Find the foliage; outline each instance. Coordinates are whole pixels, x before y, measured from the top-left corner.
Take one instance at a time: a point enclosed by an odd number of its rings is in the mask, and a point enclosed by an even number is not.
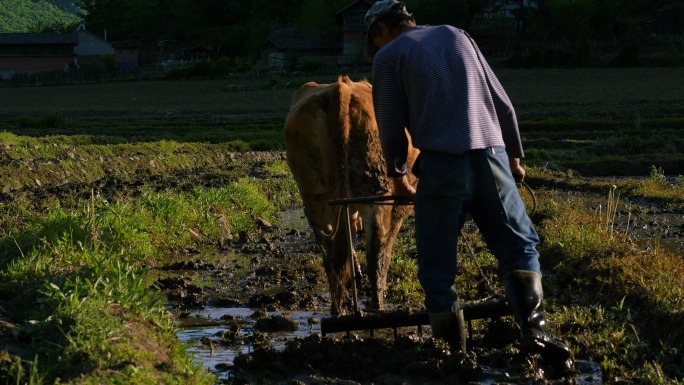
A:
[[[467,28],[472,20],[474,14],[468,9],[469,1],[465,0],[452,0],[448,1],[432,0],[426,1],[423,0],[419,1],[407,1],[407,8],[414,16],[420,24],[426,23],[431,25],[448,24],[454,25],[461,28]]]
[[[333,3],[329,1],[311,0],[302,0],[299,7],[300,11],[295,23],[300,27],[301,30],[312,35],[325,36],[334,36],[338,29],[333,21],[336,10]]]
[[[125,197],[111,202],[96,194],[67,208],[55,201],[2,206],[3,235],[0,239],[1,260],[0,295],[5,299],[11,297],[12,319],[22,325],[20,334],[35,342],[31,345],[36,354],[34,362],[22,362],[0,357],[0,378],[17,382],[44,383],[81,377],[92,383],[133,383],[185,383],[210,384],[213,378],[198,367],[176,340],[174,327],[158,293],[149,289],[148,272],[140,266],[155,266],[165,259],[193,249],[199,250],[206,246],[214,248],[236,233],[254,230],[256,217],[272,222],[275,208],[262,192],[263,187],[256,179],[242,178],[221,188],[207,189],[198,188],[185,192],[145,190],[140,196]],[[282,178],[283,164],[276,162],[266,168],[281,176],[279,186],[293,191],[296,187],[291,178]],[[23,212],[21,220],[8,220]]]
[[[78,3],[89,29],[98,30],[106,29],[113,40],[140,39],[145,47],[155,47],[159,40],[183,40],[199,42],[213,42],[216,48],[220,47],[220,55],[233,55],[260,52],[271,25],[292,23],[297,14],[298,2],[294,0],[273,2],[261,1],[246,2],[213,0],[199,2],[188,0],[121,0],[116,2],[96,0],[82,0]]]
[[[85,75],[87,79],[98,79],[104,76],[111,76],[115,75],[116,71],[116,58],[112,55],[103,55],[91,59],[87,61],[83,64],[83,68]]]
[[[684,3],[676,0],[639,1],[623,0],[597,1],[587,0],[548,0],[542,1],[502,0],[494,1],[482,0],[416,1],[408,0],[407,5],[419,24],[450,24],[467,30],[479,41],[507,45],[505,52],[510,52],[512,42],[514,49],[510,64],[515,67],[576,67],[599,66],[681,65],[681,58],[662,57],[663,52],[672,52],[667,47],[655,52],[646,52],[641,46],[648,43],[662,48],[668,45],[654,43],[661,35],[679,38],[684,31]],[[5,0],[0,5],[0,32],[73,32],[80,17],[84,19],[88,30],[106,31],[112,40],[140,40],[146,50],[158,50],[160,41],[167,41],[185,46],[202,45],[211,48],[213,57],[249,57],[252,61],[258,58],[273,26],[280,25],[297,25],[304,34],[316,37],[341,35],[341,28],[335,21],[336,12],[348,5],[351,0],[291,0],[272,2],[263,0],[247,2],[213,0],[198,2],[190,0],[79,0],[73,6],[62,0],[41,0],[37,2],[25,0]],[[521,9],[513,13],[517,19],[506,27],[493,28],[491,24],[479,25],[478,20],[482,12],[502,9],[507,5],[517,5]],[[609,54],[593,47],[594,42],[615,42]],[[652,20],[652,24],[643,24],[643,20]],[[652,55],[651,59],[645,60],[644,55]]]
[[[45,0],[32,1],[28,0],[4,0],[0,2],[0,33],[47,32],[52,30],[63,31],[69,27],[74,26],[77,21],[75,15],[61,10],[49,2]]]
[[[26,115],[22,115],[17,118],[17,122],[20,129],[53,129],[62,128],[66,127],[66,119],[64,116],[56,114],[50,114],[39,117],[37,117]]]
[[[642,65],[643,46],[647,45],[660,52],[678,51],[657,42],[659,35],[673,37],[678,40],[682,32],[680,20],[684,15],[684,5],[669,0],[649,1],[638,1],[616,0],[598,2],[591,0],[547,0],[543,1],[532,1],[525,11],[516,13],[518,27],[522,30],[515,40],[514,51],[509,64],[515,67],[576,67],[599,66],[628,67]],[[517,4],[522,5],[523,1],[503,0],[495,3],[499,9],[506,4]],[[678,60],[672,60],[669,65],[677,64]],[[504,36],[498,36],[503,40]]]
[[[665,378],[679,371],[682,353],[678,346],[683,334],[674,326],[681,321],[681,310],[684,303],[682,260],[678,255],[666,253],[656,247],[643,250],[628,240],[624,233],[605,227],[605,216],[593,214],[590,210],[577,210],[578,202],[550,193],[542,199],[542,219],[538,229],[544,238],[540,251],[543,256],[543,268],[552,272],[553,287],[559,288],[556,300],[566,305],[556,321],[567,334],[575,353],[601,363],[605,379],[661,377],[656,383],[666,383]],[[587,309],[571,304],[594,304]],[[615,193],[615,186],[609,192]]]

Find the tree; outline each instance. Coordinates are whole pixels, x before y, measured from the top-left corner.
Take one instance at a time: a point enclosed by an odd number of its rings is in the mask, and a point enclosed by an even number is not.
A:
[[[410,0],[406,2],[407,8],[412,12],[418,23],[423,24],[435,25],[446,24],[452,25],[461,28],[467,28],[470,24],[473,18],[473,14],[469,8],[467,0]]]
[[[334,36],[340,30],[334,21],[335,10],[334,3],[329,0],[303,0],[300,7],[300,11],[295,24],[305,33],[313,36],[326,37],[330,37]]]
[[[77,19],[75,15],[64,12],[53,5],[43,0],[36,1],[16,0],[2,0],[0,3],[0,32],[57,32],[61,31]]]

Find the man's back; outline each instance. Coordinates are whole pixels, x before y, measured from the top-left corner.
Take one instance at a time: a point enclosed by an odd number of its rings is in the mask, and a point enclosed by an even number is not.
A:
[[[480,149],[495,146],[506,146],[513,155],[522,153],[514,110],[505,92],[472,40],[465,32],[453,27],[444,25],[431,27],[420,26],[409,29],[380,50],[374,58],[373,80],[377,119],[380,127],[389,128],[382,135],[394,136],[400,126],[408,126],[415,146],[423,150],[431,150],[457,154],[473,149]]]

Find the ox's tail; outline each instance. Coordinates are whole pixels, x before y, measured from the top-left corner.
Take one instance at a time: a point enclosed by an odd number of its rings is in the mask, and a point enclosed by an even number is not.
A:
[[[337,111],[329,117],[329,129],[332,129],[331,135],[339,145],[335,147],[335,158],[337,169],[338,190],[337,192],[338,198],[346,198],[350,197],[351,191],[349,184],[349,153],[351,124],[350,119],[350,108],[352,92],[352,88],[351,80],[347,77],[339,76],[337,83],[337,87],[332,94],[332,105],[338,107]]]
[[[352,81],[347,77],[340,76],[331,96],[331,104],[335,112],[328,115],[328,128],[330,137],[334,138],[335,158],[337,186],[336,194],[338,199],[351,197],[350,180],[350,164],[349,160],[351,123],[350,118],[350,107],[352,95]],[[338,276],[335,284],[330,282],[331,295],[337,290],[338,294],[330,297],[342,299],[346,290],[346,286],[352,276],[350,252],[351,248],[345,235],[350,225],[346,217],[342,216],[338,222],[338,227],[334,246],[337,250],[333,255],[344,257],[330,262],[333,266],[326,266],[337,272]],[[342,304],[333,304],[333,308],[337,306]]]

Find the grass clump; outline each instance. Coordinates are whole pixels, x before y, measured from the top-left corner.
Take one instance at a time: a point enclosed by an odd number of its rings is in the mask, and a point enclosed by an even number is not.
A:
[[[684,184],[678,182],[678,177],[670,178],[666,177],[662,167],[650,165],[651,173],[649,177],[610,178],[596,179],[578,177],[572,169],[562,172],[539,167],[531,167],[527,168],[526,182],[534,188],[538,187],[557,188],[575,190],[591,193],[604,194],[614,186],[619,190],[622,197],[633,199],[642,198],[667,205],[670,209],[677,210],[684,209]]]
[[[112,202],[93,193],[90,199],[81,199],[72,207],[63,207],[58,200],[48,205],[30,207],[28,202],[16,202],[0,211],[1,219],[13,228],[4,228],[0,242],[0,301],[3,309],[0,320],[10,316],[22,341],[32,341],[21,355],[0,357],[0,377],[15,382],[51,383],[75,381],[79,383],[168,383],[211,384],[215,379],[194,363],[175,337],[175,330],[162,298],[156,291],[150,290],[147,270],[142,266],[156,266],[162,260],[206,247],[215,248],[235,233],[254,230],[257,217],[273,221],[275,208],[263,194],[261,185],[254,178],[242,178],[222,188],[194,189],[186,192],[172,191],[144,191],[140,197],[122,197]],[[18,213],[32,213],[19,221],[4,220]]]
[[[587,210],[577,210],[581,203],[572,201],[564,203],[550,193],[542,201],[541,214],[543,218],[538,229],[543,238],[541,249],[543,267],[552,273],[551,287],[558,304],[566,303],[562,310],[551,317],[579,355],[601,363],[604,370],[604,379],[612,381],[619,378],[639,379],[661,375],[671,379],[681,375],[680,367],[684,354],[677,346],[684,337],[682,330],[673,326],[681,322],[684,305],[684,261],[677,255],[666,254],[657,248],[643,250],[606,226],[606,218]]]
[[[163,305],[163,299],[148,289],[145,270],[134,264],[125,262],[108,248],[102,247],[98,251],[65,233],[56,240],[42,239],[39,245],[23,257],[10,262],[1,274],[0,295],[12,309],[12,320],[18,324],[17,333],[33,343],[24,349],[25,354],[35,359],[24,366],[11,361],[0,362],[0,377],[20,383],[59,383],[63,382],[98,383],[94,378],[112,380],[112,372],[118,373],[113,377],[132,378],[125,373],[135,373],[141,383],[179,383],[211,384],[214,379],[192,362],[173,338],[174,328]]]

